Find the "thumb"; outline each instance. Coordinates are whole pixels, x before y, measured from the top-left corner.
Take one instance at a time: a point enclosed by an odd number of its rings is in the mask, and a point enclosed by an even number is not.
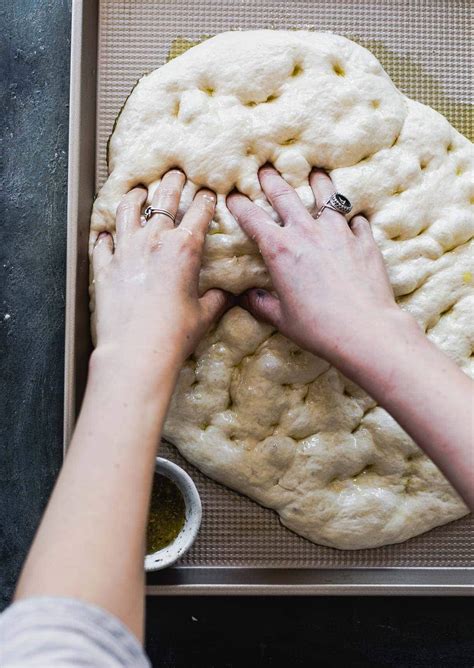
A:
[[[281,320],[281,305],[278,297],[263,289],[251,289],[245,293],[242,298],[242,306],[248,310],[256,318],[267,322],[278,328]]]
[[[110,262],[113,256],[114,246],[112,235],[107,232],[101,232],[97,238],[93,248],[92,259],[93,269],[95,275]]]
[[[231,305],[233,301],[232,295],[220,289],[210,289],[199,300],[201,305],[203,320],[203,324],[207,328],[225,312]]]

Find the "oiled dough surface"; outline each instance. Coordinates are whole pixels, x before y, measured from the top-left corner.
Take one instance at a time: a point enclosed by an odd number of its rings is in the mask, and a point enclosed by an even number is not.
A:
[[[115,211],[121,196],[138,182],[148,185],[151,196],[163,173],[173,166],[180,166],[189,177],[181,203],[181,216],[198,187],[205,185],[218,192],[217,212],[207,237],[200,289],[218,286],[239,293],[251,286],[269,286],[269,279],[254,243],[245,236],[225,206],[225,195],[235,186],[270,211],[258,184],[257,169],[268,160],[274,164],[311,210],[315,203],[307,179],[313,165],[328,169],[338,189],[353,201],[354,213],[364,212],[370,219],[400,305],[412,313],[430,338],[468,373],[473,375],[474,320],[473,315],[474,158],[472,144],[436,112],[405,97],[396,89],[372,53],[345,38],[328,33],[257,31],[224,33],[205,42],[141,79],[123,109],[110,144],[110,175],[93,207],[91,243],[102,229],[114,230]],[[466,514],[466,508],[440,473],[382,408],[326,362],[306,353],[268,326],[259,323],[237,307],[209,334],[182,370],[166,422],[165,435],[192,462],[210,476],[276,510],[286,526],[318,543],[346,549],[370,547],[398,542]]]

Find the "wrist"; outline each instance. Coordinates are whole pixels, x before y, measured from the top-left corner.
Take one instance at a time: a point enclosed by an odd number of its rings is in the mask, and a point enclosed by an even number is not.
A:
[[[118,384],[127,385],[135,395],[150,396],[165,392],[171,395],[175,384],[180,367],[180,360],[169,351],[161,351],[153,349],[122,346],[118,345],[98,345],[94,350],[90,358],[89,367],[89,377],[99,381],[103,379],[111,387]]]
[[[417,323],[411,315],[403,311],[398,306],[390,309],[378,311],[373,317],[367,319],[365,327],[360,330],[354,329],[340,346],[330,361],[346,375],[354,380],[370,391],[367,387],[377,384],[391,375],[393,371],[421,345],[426,341],[424,334]]]

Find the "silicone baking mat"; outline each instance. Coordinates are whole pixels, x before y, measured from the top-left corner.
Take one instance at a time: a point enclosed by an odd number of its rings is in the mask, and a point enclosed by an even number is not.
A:
[[[470,27],[472,23],[472,6],[469,1],[437,0],[382,0],[343,2],[336,0],[222,0],[182,0],[177,2],[153,0],[104,0],[100,2],[99,23],[96,183],[98,189],[107,176],[106,147],[115,119],[132,87],[143,74],[156,68],[194,43],[223,31],[264,28],[285,29],[310,29],[336,32],[351,38],[370,49],[380,60],[396,85],[409,96],[433,107],[445,115],[459,131],[472,139],[472,60]],[[216,566],[300,568],[357,567],[465,567],[474,565],[474,523],[470,517],[446,525],[402,544],[362,551],[341,551],[315,545],[282,527],[276,514],[210,480],[184,461],[172,446],[163,444],[160,454],[176,461],[189,471],[198,486],[203,502],[203,523],[198,539],[190,552],[179,562],[184,566]]]

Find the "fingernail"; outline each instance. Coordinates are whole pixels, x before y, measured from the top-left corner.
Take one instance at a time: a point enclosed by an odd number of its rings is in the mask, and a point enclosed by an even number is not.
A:
[[[212,193],[205,193],[203,196],[203,198],[206,202],[213,203],[216,201],[216,198],[214,194]]]
[[[96,243],[104,239],[108,236],[108,232],[104,231],[100,232],[96,240]]]

